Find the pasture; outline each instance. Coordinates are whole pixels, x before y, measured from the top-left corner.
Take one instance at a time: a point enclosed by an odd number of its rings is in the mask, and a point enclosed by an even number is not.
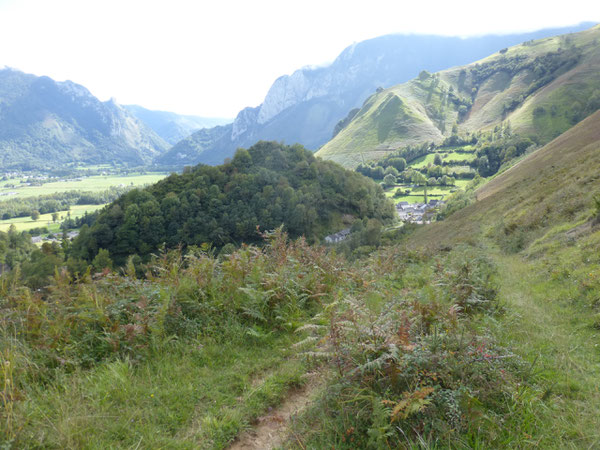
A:
[[[162,172],[155,172],[153,173],[138,173],[123,175],[108,175],[74,177],[45,183],[38,185],[28,185],[21,183],[22,179],[11,179],[6,181],[0,182],[0,200],[21,197],[32,197],[74,190],[98,192],[106,190],[113,186],[142,186],[152,184],[166,177],[169,174]],[[15,185],[10,187],[6,185]]]

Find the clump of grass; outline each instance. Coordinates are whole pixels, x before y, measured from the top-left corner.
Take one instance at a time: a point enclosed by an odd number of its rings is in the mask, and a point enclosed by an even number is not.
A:
[[[593,195],[593,199],[595,212],[594,224],[600,224],[600,194]]]

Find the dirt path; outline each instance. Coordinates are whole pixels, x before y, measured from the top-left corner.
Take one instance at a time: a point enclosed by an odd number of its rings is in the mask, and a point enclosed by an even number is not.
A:
[[[292,419],[298,414],[305,410],[313,398],[320,385],[315,376],[305,386],[293,392],[278,406],[270,411],[265,415],[259,418],[256,426],[252,429],[242,434],[229,448],[231,450],[249,450],[254,449],[267,450],[280,447],[288,437],[288,427]]]

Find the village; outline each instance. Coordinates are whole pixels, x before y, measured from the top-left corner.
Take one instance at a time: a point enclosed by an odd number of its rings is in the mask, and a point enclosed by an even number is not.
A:
[[[445,203],[440,200],[433,199],[426,203],[411,203],[404,201],[402,201],[396,204],[396,211],[400,219],[404,222],[422,224],[429,224],[436,208],[440,207]]]
[[[444,201],[433,199],[426,203],[410,203],[406,201],[402,201],[396,204],[395,208],[400,220],[406,223],[425,224],[429,224],[438,208],[444,205]],[[336,233],[326,236],[324,240],[326,244],[333,244],[341,242],[347,239],[351,233],[351,228],[346,228]]]

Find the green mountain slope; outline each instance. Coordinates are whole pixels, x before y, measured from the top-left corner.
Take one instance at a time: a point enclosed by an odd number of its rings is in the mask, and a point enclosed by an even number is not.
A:
[[[0,73],[0,169],[52,168],[75,162],[98,163],[125,163],[135,165],[146,164],[169,147],[167,143],[127,111],[112,100],[101,102],[84,87],[69,81],[57,82],[47,77],[38,77],[10,69],[2,69]]]
[[[418,78],[403,84],[378,92],[367,100],[351,122],[317,152],[318,156],[336,161],[348,167],[354,167],[362,162],[381,158],[385,153],[403,146],[428,142],[438,143],[451,135],[454,124],[459,135],[491,130],[502,122],[510,123],[513,131],[543,143],[548,142],[600,107],[600,25],[586,31],[528,42],[501,51],[475,63],[432,74],[423,71]]]
[[[475,192],[476,202],[451,215],[445,220],[420,229],[411,240],[411,245],[420,246],[444,247],[459,242],[473,242],[482,236],[487,236],[507,251],[530,251],[555,245],[560,246],[574,237],[591,233],[594,227],[593,218],[598,212],[592,211],[594,203],[593,197],[600,192],[600,178],[597,171],[600,166],[600,111],[593,114],[539,150],[528,156],[510,169],[497,176]]]

